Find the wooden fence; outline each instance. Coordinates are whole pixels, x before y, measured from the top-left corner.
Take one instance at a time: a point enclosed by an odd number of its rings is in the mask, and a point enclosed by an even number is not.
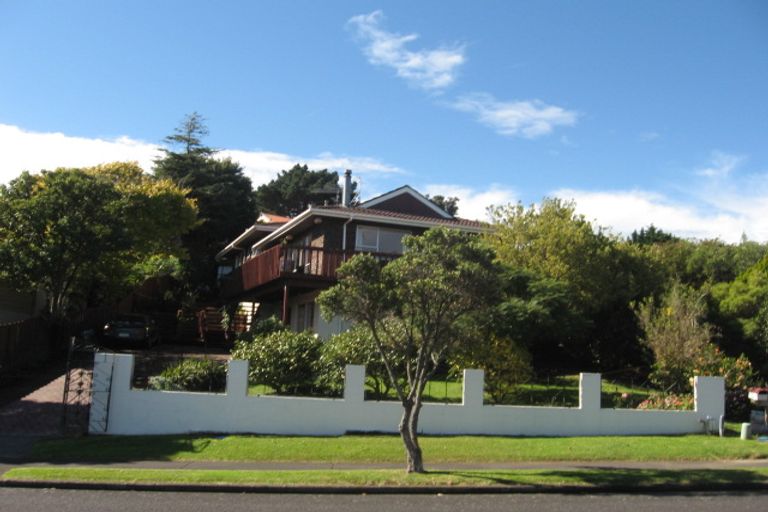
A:
[[[0,373],[5,373],[11,370],[46,360],[52,356],[49,326],[40,318],[31,318],[23,321],[0,325]]]

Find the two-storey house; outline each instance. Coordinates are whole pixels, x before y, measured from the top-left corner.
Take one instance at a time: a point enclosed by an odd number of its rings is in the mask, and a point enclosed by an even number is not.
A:
[[[315,299],[320,292],[334,284],[338,267],[355,253],[367,252],[384,261],[392,260],[402,254],[402,240],[405,235],[418,235],[431,228],[441,226],[478,234],[485,228],[483,223],[454,217],[412,188],[406,185],[356,205],[351,205],[351,171],[345,171],[341,205],[312,206],[293,218],[264,215],[216,256],[220,264],[220,279],[222,296],[225,301],[258,303],[259,316],[277,315],[294,330],[301,331],[309,329],[324,337],[343,331],[346,327],[338,318],[328,323],[321,318]]]

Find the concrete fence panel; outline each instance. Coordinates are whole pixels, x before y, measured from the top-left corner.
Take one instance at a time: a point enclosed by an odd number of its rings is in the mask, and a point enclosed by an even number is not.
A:
[[[396,433],[402,409],[398,402],[368,401],[364,399],[365,369],[361,366],[346,367],[343,399],[248,395],[248,363],[244,361],[229,361],[226,392],[222,394],[141,390],[130,389],[134,360],[132,355],[100,354],[95,361],[94,373],[103,376],[94,383],[110,382],[109,397],[108,421],[91,421],[91,433],[124,434],[173,434],[203,432],[300,435],[339,435],[349,432],[383,432]],[[600,374],[582,373],[580,379],[580,407],[495,406],[483,404],[484,377],[482,370],[464,370],[462,404],[425,403],[421,412],[420,431],[426,434],[466,434],[520,436],[635,435],[698,433],[716,427],[718,418],[724,414],[724,383],[721,377],[697,377],[694,381],[696,410],[692,411],[656,411],[600,408]],[[96,424],[107,425],[105,431],[95,428]]]

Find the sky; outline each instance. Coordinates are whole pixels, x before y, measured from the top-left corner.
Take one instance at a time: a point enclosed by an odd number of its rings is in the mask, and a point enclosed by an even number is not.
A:
[[[512,203],[537,204],[546,196],[575,201],[578,213],[622,236],[650,224],[687,238],[768,241],[768,1],[478,1],[258,1],[134,0],[130,2],[0,0],[0,183],[7,183],[21,172],[135,159],[149,172],[164,140],[191,111],[204,115],[210,133],[204,142],[240,163],[256,187],[299,162],[313,169],[352,170],[365,199],[407,183],[423,193],[459,196],[459,216],[483,219],[488,206]]]

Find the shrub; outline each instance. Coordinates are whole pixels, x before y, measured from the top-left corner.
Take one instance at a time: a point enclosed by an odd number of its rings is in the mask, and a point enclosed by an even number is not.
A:
[[[319,361],[317,365],[318,373],[318,383],[330,394],[338,394],[343,390],[345,366],[349,364],[357,364],[366,366],[366,374],[368,382],[372,384],[375,399],[380,400],[387,395],[391,387],[390,380],[378,349],[368,329],[360,325],[350,330],[333,336],[323,344]],[[401,374],[401,369],[399,364],[396,373]],[[390,359],[395,360],[394,353]]]
[[[637,407],[637,409],[649,410],[650,409],[673,410],[693,410],[694,406],[694,399],[693,395],[689,394],[661,393],[651,393],[646,400],[642,401]]]
[[[514,394],[519,385],[529,381],[532,375],[531,357],[526,349],[520,344],[507,338],[490,335],[485,341],[465,348],[452,356],[449,361],[451,372],[455,374],[466,368],[480,368],[484,370],[485,380],[485,389],[493,402],[497,404],[506,403]]]
[[[315,335],[307,332],[298,333],[286,330],[281,330],[265,335],[255,336],[250,340],[244,337],[236,341],[232,354],[232,359],[243,359],[249,361],[249,378],[252,384],[262,384],[272,387],[279,395],[289,392],[300,393],[308,393],[314,388],[314,365],[319,357],[322,343]]]
[[[210,360],[203,360],[187,359],[179,362],[167,368],[158,376],[150,377],[148,385],[149,389],[169,391],[180,391],[223,392],[226,387],[226,366],[222,363]]]

